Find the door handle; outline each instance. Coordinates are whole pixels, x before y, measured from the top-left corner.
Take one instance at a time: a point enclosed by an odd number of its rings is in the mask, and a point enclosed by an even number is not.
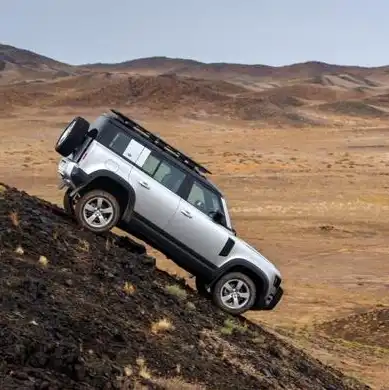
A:
[[[185,216],[191,219],[192,217],[192,215],[189,211],[185,210],[181,210],[181,213]]]
[[[139,183],[140,185],[147,189],[151,189],[150,188],[149,184],[145,181],[140,180]]]

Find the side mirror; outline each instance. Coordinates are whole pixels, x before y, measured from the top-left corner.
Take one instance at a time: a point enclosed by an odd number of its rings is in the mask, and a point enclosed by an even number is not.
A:
[[[222,224],[224,218],[224,214],[221,211],[217,210],[218,211],[213,211],[210,213],[210,217],[211,217],[213,221],[219,224]]]

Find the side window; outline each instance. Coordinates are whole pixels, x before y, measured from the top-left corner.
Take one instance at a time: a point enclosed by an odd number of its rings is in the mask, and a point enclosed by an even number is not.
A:
[[[102,144],[115,152],[119,155],[133,162],[136,162],[145,147],[140,143],[126,134],[114,127],[109,127],[111,128],[107,128],[101,136],[99,140]]]
[[[131,138],[124,134],[120,132],[118,132],[108,144],[107,146],[111,149],[113,150],[117,153],[121,155],[124,154],[125,151],[129,144],[131,140]]]
[[[167,188],[173,192],[177,193],[179,189],[185,178],[186,174],[178,168],[168,162],[164,160],[154,153],[145,148],[141,156],[138,161],[139,166],[146,172],[154,179]]]
[[[201,184],[200,182],[195,181],[188,196],[187,201],[208,216],[210,212],[215,211],[222,211],[220,200],[219,196],[215,193]]]
[[[144,163],[140,165],[144,171],[146,171],[149,175],[153,176],[161,160],[152,154],[149,154]]]
[[[154,172],[153,178],[169,189],[175,193],[177,193],[186,176],[184,172],[165,161],[162,161],[158,167],[155,173]]]

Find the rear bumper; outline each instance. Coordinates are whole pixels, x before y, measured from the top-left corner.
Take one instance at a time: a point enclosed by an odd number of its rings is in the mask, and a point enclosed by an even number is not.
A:
[[[70,160],[62,159],[59,165],[58,170],[58,175],[59,173],[61,183],[59,187],[61,188],[66,187],[74,189],[80,187],[88,181],[88,176],[82,169],[77,166],[77,164]]]
[[[88,182],[88,176],[82,169],[78,167],[74,167],[71,173],[70,178],[72,183],[74,184],[75,188],[79,187]]]

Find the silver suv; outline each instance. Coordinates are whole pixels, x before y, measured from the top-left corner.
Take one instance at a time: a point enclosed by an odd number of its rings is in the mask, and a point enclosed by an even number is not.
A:
[[[237,236],[232,226],[225,198],[222,193],[206,176],[208,170],[131,119],[112,109],[111,113],[100,115],[92,124],[80,117],[76,117],[65,129],[58,140],[55,149],[63,157],[59,163],[58,170],[61,180],[60,188],[65,188],[64,207],[67,212],[73,215],[81,226],[95,233],[107,232],[115,226],[135,236],[161,252],[196,278],[196,288],[201,295],[211,299],[219,308],[236,316],[250,310],[272,310],[283,296],[280,271],[262,255]]]

